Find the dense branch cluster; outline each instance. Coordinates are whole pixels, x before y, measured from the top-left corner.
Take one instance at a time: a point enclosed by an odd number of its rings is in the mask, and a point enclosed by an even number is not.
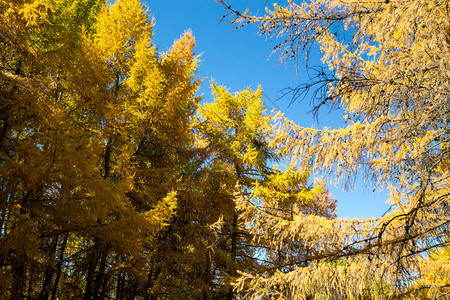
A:
[[[335,257],[344,257],[348,265],[357,264],[362,269],[371,270],[379,276],[379,283],[368,285],[380,287],[387,282],[390,286],[382,288],[381,296],[389,292],[413,295],[416,290],[418,297],[434,297],[448,288],[448,256],[442,256],[441,275],[429,276],[430,264],[436,266],[433,259],[425,259],[439,249],[448,247],[450,170],[448,166],[450,133],[449,125],[450,115],[450,10],[448,1],[361,1],[357,0],[335,1],[316,0],[300,3],[289,1],[285,6],[275,5],[263,15],[253,15],[249,12],[241,13],[233,10],[230,3],[220,1],[234,16],[231,22],[237,25],[258,24],[260,34],[281,41],[276,48],[280,53],[281,59],[295,59],[309,49],[312,43],[317,43],[322,54],[322,60],[328,69],[316,68],[317,78],[288,91],[295,97],[303,96],[314,87],[320,88],[315,92],[316,110],[325,103],[341,109],[348,124],[345,128],[320,130],[302,127],[285,120],[281,114],[273,143],[280,146],[279,151],[292,157],[295,163],[310,167],[327,175],[330,180],[348,184],[358,173],[378,187],[387,187],[390,191],[391,212],[375,222],[359,227],[354,225],[355,220],[329,220],[337,229],[333,248],[321,247],[313,267],[325,271],[318,266],[330,267],[322,260],[335,262]],[[311,296],[325,288],[324,297],[341,299],[342,291],[331,290],[301,279],[314,272],[299,264],[294,273],[280,274],[274,278],[264,278],[245,275],[242,280],[249,282],[249,287],[264,280],[268,282],[284,282],[283,292],[303,300],[307,289],[313,286]],[[295,239],[310,243],[310,238],[301,225],[294,222]],[[357,291],[359,285],[367,287],[367,283],[361,282],[343,294],[365,296]],[[255,299],[265,294],[252,288],[251,293]],[[331,240],[328,235],[316,235],[317,240]],[[349,272],[345,276],[347,280],[360,275]],[[245,290],[241,282],[238,288]]]
[[[153,42],[153,21],[138,0],[107,3],[101,0],[0,0],[0,298],[18,299],[385,299],[389,298],[438,299],[450,294],[449,212],[450,190],[450,8],[447,0],[316,0],[272,6],[263,16],[234,10],[230,3],[220,0],[237,27],[258,24],[261,34],[280,42],[276,48],[282,59],[297,59],[317,42],[327,68],[317,68],[317,78],[292,90],[294,97],[301,96],[317,86],[315,108],[329,104],[342,110],[346,123],[342,129],[311,129],[292,123],[281,114],[269,115],[263,109],[261,90],[232,93],[220,86],[212,83],[213,102],[201,105],[197,92],[201,80],[196,75],[198,61],[194,52],[195,41],[191,32],[185,32],[166,53],[159,52]],[[308,183],[310,172],[317,172],[330,181],[349,185],[357,175],[390,191],[391,212],[378,219],[348,219],[336,217],[336,204],[323,182]],[[281,169],[277,165],[281,160],[288,165]]]
[[[283,171],[273,168],[272,163],[282,158],[270,144],[273,118],[264,112],[260,90],[231,94],[223,87],[212,85],[214,102],[201,106],[196,95],[200,80],[196,75],[198,61],[194,52],[195,39],[190,32],[184,33],[167,52],[161,54],[153,43],[153,21],[139,1],[120,0],[112,4],[105,1],[41,0],[1,0],[0,5],[0,299],[233,299],[236,295],[231,284],[242,270],[263,272],[274,268],[264,263],[260,253],[264,245],[254,240],[240,217],[243,212],[235,205],[235,199],[250,192],[256,186],[283,185],[287,206],[278,208],[280,212],[292,213],[292,203],[301,204],[303,213],[334,217],[335,204],[323,186],[318,193],[308,183],[308,177],[295,169]]]

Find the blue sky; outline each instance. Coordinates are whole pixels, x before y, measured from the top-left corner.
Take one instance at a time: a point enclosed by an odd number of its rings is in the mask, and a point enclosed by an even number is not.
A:
[[[279,108],[284,112],[285,116],[302,126],[321,128],[325,126],[338,129],[342,124],[342,119],[338,111],[329,113],[328,109],[322,109],[316,121],[309,112],[312,108],[308,99],[290,105],[290,98],[286,97],[276,101],[276,108],[268,99],[277,100],[281,95],[280,90],[289,87],[293,87],[308,80],[304,61],[300,61],[298,73],[294,62],[280,64],[276,53],[270,56],[275,45],[273,41],[257,35],[257,27],[251,26],[236,31],[228,24],[228,20],[220,22],[226,12],[221,5],[212,0],[147,0],[143,2],[149,9],[155,20],[155,33],[154,42],[161,52],[166,51],[184,31],[191,29],[196,39],[196,53],[200,55],[201,62],[198,75],[204,79],[200,92],[207,102],[211,100],[209,85],[212,80],[221,85],[225,86],[232,92],[248,88],[255,89],[261,85],[265,96],[263,100],[267,105],[268,109]],[[386,198],[386,192],[372,192],[372,188],[365,189],[362,180],[357,179],[356,187],[350,191],[343,191],[339,187],[329,186],[330,191],[338,201],[338,216],[343,217],[379,217],[389,208],[384,202]],[[237,8],[251,7],[252,11],[263,11],[266,0],[235,0],[232,5],[238,4]],[[308,63],[310,66],[321,65],[320,56],[317,50],[313,50]]]

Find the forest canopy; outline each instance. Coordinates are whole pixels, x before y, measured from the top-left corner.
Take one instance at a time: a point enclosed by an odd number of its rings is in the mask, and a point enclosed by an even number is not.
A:
[[[231,92],[219,83],[211,83],[212,101],[204,104],[198,93],[200,82],[194,35],[188,30],[164,53],[154,43],[154,21],[146,7],[137,0],[118,0],[112,4],[102,0],[0,0],[0,298],[11,299],[360,299],[438,299],[450,294],[449,217],[449,143],[450,11],[448,0],[369,1],[343,0],[281,1],[261,15],[235,10],[232,2],[220,1],[234,26],[258,26],[261,34],[281,42],[276,48],[282,59],[299,59],[316,42],[329,69],[291,91],[294,98],[315,90],[315,109],[328,104],[343,111],[347,126],[336,130],[304,128],[286,119],[281,113],[269,114],[264,108],[261,89]],[[378,219],[348,219],[336,217],[336,200],[330,195],[324,182],[311,182],[310,175],[320,173],[328,181],[346,184],[361,174],[376,187],[390,189],[391,212]]]
[[[300,213],[335,218],[335,203],[323,184],[311,185],[308,181],[308,173],[294,168],[279,171],[272,163],[284,158],[272,144],[275,117],[264,111],[261,90],[231,93],[224,87],[212,83],[213,102],[201,106],[197,93],[201,79],[197,76],[198,59],[194,51],[195,41],[193,34],[187,30],[166,52],[159,52],[153,41],[154,22],[146,8],[136,0],[119,0],[114,3],[98,0],[79,1],[73,0],[1,0],[0,6],[0,299],[233,299],[237,296],[232,284],[242,271],[258,273],[273,272],[287,260],[282,253],[253,238],[242,216],[251,217],[235,202],[242,196],[254,194],[259,205],[284,217]],[[308,255],[306,247],[297,257]]]
[[[276,138],[272,141],[280,153],[291,156],[294,161],[326,176],[327,180],[347,184],[360,174],[377,188],[387,188],[390,192],[391,212],[377,220],[324,220],[315,216],[300,218],[288,225],[289,237],[299,242],[317,245],[317,253],[311,258],[314,262],[306,267],[298,264],[288,272],[279,272],[271,276],[244,274],[238,281],[238,289],[246,291],[249,298],[257,299],[275,297],[282,299],[325,299],[410,297],[420,299],[438,299],[449,294],[449,190],[450,92],[450,2],[441,0],[373,1],[348,0],[278,1],[262,14],[236,10],[234,1],[219,1],[227,11],[230,22],[237,27],[257,25],[260,34],[279,43],[275,48],[282,60],[297,60],[317,44],[327,68],[319,71],[313,79],[291,90],[294,100],[313,90],[315,111],[324,105],[339,108],[347,122],[347,126],[334,130],[326,129],[320,130],[298,126],[279,115]],[[326,227],[324,234],[312,235]]]

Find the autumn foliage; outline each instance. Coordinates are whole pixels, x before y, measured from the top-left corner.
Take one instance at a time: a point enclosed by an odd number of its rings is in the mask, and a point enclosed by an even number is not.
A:
[[[312,215],[283,222],[270,218],[291,232],[287,237],[301,244],[315,245],[317,252],[308,258],[313,262],[298,261],[286,273],[282,270],[270,276],[246,273],[238,280],[237,287],[251,299],[275,298],[280,299],[436,299],[447,297],[450,291],[448,250],[449,244],[449,149],[450,9],[448,1],[436,0],[423,0],[405,1],[314,0],[277,2],[263,14],[253,14],[249,10],[238,11],[233,1],[218,1],[228,10],[231,21],[236,27],[257,24],[260,33],[279,42],[275,48],[282,60],[297,60],[315,44],[319,47],[326,68],[316,68],[316,76],[289,91],[295,100],[311,91],[316,111],[325,105],[340,109],[347,124],[339,129],[312,129],[288,122],[280,115],[274,144],[278,145],[280,152],[290,157],[300,165],[306,166],[330,180],[349,187],[357,176],[361,176],[376,189],[384,188],[390,190],[391,211],[377,220],[343,219],[330,220]]]
[[[1,0],[0,8],[0,298],[13,299],[230,299],[236,296],[232,284],[240,271],[274,269],[263,262],[260,250],[265,244],[253,238],[242,216],[250,216],[236,201],[240,197],[275,187],[279,188],[282,202],[270,201],[266,205],[280,208],[280,213],[287,214],[299,209],[306,214],[334,217],[334,203],[323,186],[310,187],[307,174],[291,169],[285,173],[271,166],[282,157],[270,143],[273,133],[273,118],[263,110],[260,91],[244,91],[234,94],[217,85],[212,86],[214,102],[200,106],[196,94],[200,81],[196,74],[198,61],[194,52],[195,41],[191,32],[185,32],[166,53],[159,52],[152,41],[153,22],[145,8],[137,1],[120,0],[110,5],[100,0],[12,1]]]
[[[449,233],[449,126],[450,7],[445,0],[396,1],[317,0],[273,6],[262,15],[236,10],[227,1],[221,1],[236,26],[258,25],[262,34],[280,41],[276,49],[283,59],[296,59],[317,42],[327,68],[310,81],[291,91],[294,98],[316,88],[315,109],[328,104],[341,110],[347,123],[342,129],[315,129],[302,127],[284,118],[281,113],[270,114],[264,110],[261,89],[232,93],[219,84],[211,83],[212,101],[204,104],[197,94],[200,83],[194,36],[188,30],[164,53],[153,42],[153,19],[139,0],[119,0],[112,4],[101,0],[0,0],[0,299],[393,299],[438,299],[450,294]],[[379,219],[337,219],[335,202],[323,182],[311,182],[310,175],[318,173],[327,180],[346,186],[361,175],[376,188],[389,188],[391,211]]]

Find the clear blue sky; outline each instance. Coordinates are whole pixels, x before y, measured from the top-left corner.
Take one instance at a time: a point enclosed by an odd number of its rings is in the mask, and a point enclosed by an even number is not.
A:
[[[161,52],[166,51],[183,32],[191,29],[196,39],[196,53],[200,55],[201,62],[198,75],[204,79],[200,92],[207,102],[211,100],[209,85],[212,79],[218,84],[225,86],[232,92],[248,88],[255,89],[260,85],[265,95],[273,100],[281,97],[280,90],[289,87],[295,87],[300,83],[309,80],[302,62],[297,76],[294,61],[287,64],[279,64],[277,54],[270,56],[275,43],[256,34],[258,28],[250,26],[236,31],[229,25],[227,20],[220,23],[221,18],[226,12],[221,5],[212,0],[147,0],[143,3],[148,7],[155,20],[155,44]],[[371,188],[365,190],[362,182],[358,180],[355,189],[350,191],[343,191],[339,188],[329,186],[330,191],[338,201],[338,216],[343,217],[380,217],[389,207],[383,203],[387,197],[386,192],[378,193],[373,193]],[[291,99],[287,97],[276,101],[276,106],[284,112],[285,116],[302,126],[321,128],[325,126],[336,128],[342,125],[340,113],[336,112],[329,113],[327,109],[323,109],[319,114],[318,121],[314,119],[310,112],[311,108],[308,99],[289,105]],[[266,0],[233,0],[238,9],[251,5],[252,11],[263,11]],[[309,65],[320,65],[320,55],[317,51],[313,51],[309,61]],[[269,109],[275,108],[266,97],[264,101]]]

